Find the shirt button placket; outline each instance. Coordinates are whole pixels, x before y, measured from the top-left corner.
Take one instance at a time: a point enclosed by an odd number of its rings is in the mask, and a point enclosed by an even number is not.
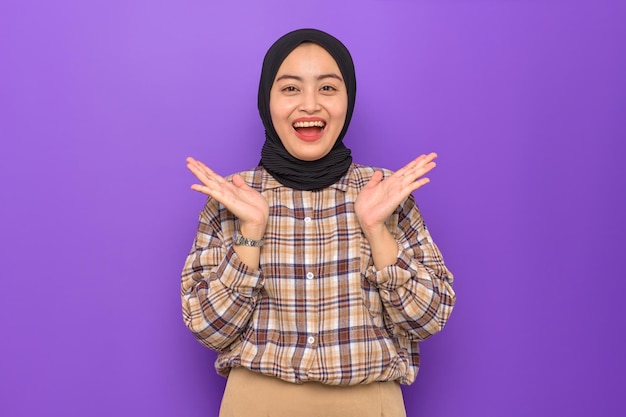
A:
[[[309,347],[314,348],[315,346],[316,341],[316,337],[314,335],[310,334],[307,338],[306,340]],[[308,281],[312,281],[315,277],[315,275],[312,271],[308,271],[305,276]],[[310,216],[306,216],[303,220],[305,224],[305,226],[307,226],[311,225],[312,219]]]

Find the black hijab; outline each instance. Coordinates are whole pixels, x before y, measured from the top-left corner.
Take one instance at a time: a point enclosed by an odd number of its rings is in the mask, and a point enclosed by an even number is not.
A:
[[[315,190],[325,188],[337,182],[348,170],[352,162],[351,151],[343,144],[342,140],[348,128],[354,108],[356,92],[356,81],[353,61],[347,48],[336,38],[324,32],[314,29],[301,29],[286,34],[277,40],[270,48],[264,58],[258,94],[258,108],[265,130],[266,139],[262,149],[260,165],[264,167],[270,174],[282,184],[288,187],[300,190]],[[345,123],[339,135],[335,144],[328,154],[320,159],[312,161],[303,161],[292,156],[284,147],[272,123],[269,104],[270,98],[270,92],[279,68],[283,61],[296,47],[305,42],[313,42],[324,48],[336,61],[346,85],[348,97],[348,105]]]

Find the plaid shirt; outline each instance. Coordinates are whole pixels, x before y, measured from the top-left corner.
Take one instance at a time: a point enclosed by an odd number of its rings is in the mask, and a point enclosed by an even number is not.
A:
[[[395,380],[408,385],[415,380],[419,365],[418,342],[441,330],[452,310],[456,298],[452,288],[453,277],[444,265],[442,257],[426,228],[412,195],[406,199],[388,220],[387,225],[399,247],[396,263],[380,270],[375,270],[369,244],[362,232],[354,211],[354,203],[359,192],[375,172],[373,168],[353,164],[343,178],[330,187],[317,191],[300,191],[283,186],[262,168],[240,173],[248,185],[262,193],[269,203],[270,214],[260,255],[260,268],[254,271],[241,262],[231,244],[239,221],[216,200],[209,198],[201,214],[196,238],[183,270],[181,291],[184,321],[199,341],[218,352],[216,367],[220,374],[227,375],[230,368],[240,366],[294,383],[314,381],[335,385],[346,385]],[[383,169],[385,177],[392,172]]]

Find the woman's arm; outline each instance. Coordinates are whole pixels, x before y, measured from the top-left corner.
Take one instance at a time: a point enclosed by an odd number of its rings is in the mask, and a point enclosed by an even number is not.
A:
[[[232,244],[232,236],[223,236],[219,215],[218,204],[215,200],[209,199],[207,206],[201,215],[194,244],[187,258],[182,272],[181,289],[182,306],[184,322],[198,340],[205,345],[218,351],[226,348],[244,331],[256,305],[263,282],[263,276],[258,268],[252,268],[243,261]]]
[[[441,330],[450,314],[455,301],[455,296],[451,286],[453,277],[444,265],[441,255],[426,229],[421,215],[411,193],[430,182],[426,176],[436,165],[434,161],[438,156],[434,153],[421,155],[396,172],[383,179],[383,174],[380,170],[373,174],[370,180],[361,190],[355,203],[355,212],[362,230],[370,245],[374,266],[367,274],[367,278],[377,287],[389,317],[412,338],[423,339]],[[389,224],[394,216],[398,218],[397,227]]]
[[[202,343],[216,350],[224,350],[244,330],[254,310],[264,278],[259,269],[260,247],[233,246],[233,237],[236,232],[249,239],[262,240],[269,216],[269,204],[258,191],[248,186],[239,174],[229,179],[221,177],[203,163],[190,157],[187,161],[187,167],[202,183],[192,185],[192,189],[208,196],[207,206],[201,215],[197,233],[192,250],[188,256],[182,273],[181,292],[184,319],[187,326]]]
[[[412,339],[422,340],[438,332],[443,328],[451,313],[456,299],[452,286],[453,276],[444,264],[440,251],[432,240],[412,196],[399,208],[396,237],[392,237],[396,249],[393,262],[381,268],[374,266],[367,274],[367,279],[377,287],[387,313],[396,326],[400,327],[407,336]]]

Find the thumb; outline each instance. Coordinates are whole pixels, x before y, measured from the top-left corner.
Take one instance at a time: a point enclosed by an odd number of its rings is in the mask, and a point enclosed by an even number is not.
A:
[[[250,188],[239,174],[235,174],[234,176],[233,174],[232,180],[233,184],[238,188],[246,190]]]
[[[364,188],[371,188],[375,187],[382,181],[383,175],[382,171],[375,171],[370,180],[365,186]]]

